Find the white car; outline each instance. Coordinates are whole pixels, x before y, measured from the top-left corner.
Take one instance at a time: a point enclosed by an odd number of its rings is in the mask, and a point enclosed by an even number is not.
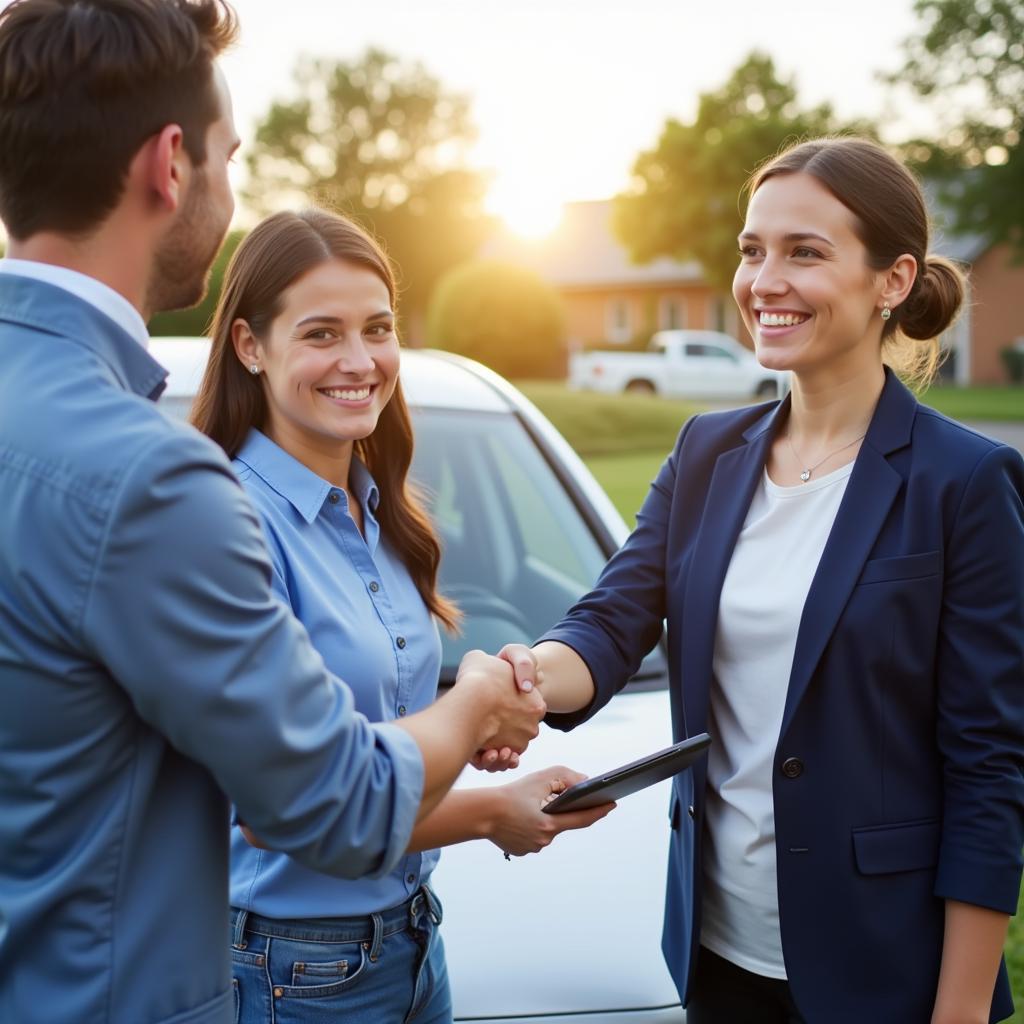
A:
[[[564,833],[543,853],[507,861],[491,842],[468,843],[444,850],[433,884],[445,908],[442,932],[447,950],[456,1020],[510,1024],[681,1024],[686,1018],[661,956],[660,943],[668,837],[669,782],[625,798],[613,813],[586,831]],[[414,476],[427,491],[444,547],[440,585],[467,613],[463,637],[445,638],[441,685],[451,684],[462,652],[474,646],[493,651],[505,642],[532,640],[548,627],[592,584],[606,559],[626,537],[626,525],[586,467],[546,418],[511,385],[479,364],[442,352],[404,351],[401,378],[416,426]],[[656,647],[629,685],[592,721],[567,735],[545,727],[522,759],[521,772],[561,763],[591,775],[627,762],[672,743],[664,650]],[[184,417],[199,381],[208,350],[206,341],[154,339],[150,352],[172,372],[163,403]],[[466,770],[457,785],[499,785],[508,777]]]
[[[789,385],[788,375],[762,367],[752,352],[730,336],[721,332],[700,330],[664,330],[653,334],[646,352],[622,352],[594,351],[571,356],[569,370],[569,387],[576,389],[611,393],[628,392],[654,394],[674,398],[742,399],[783,397]]]

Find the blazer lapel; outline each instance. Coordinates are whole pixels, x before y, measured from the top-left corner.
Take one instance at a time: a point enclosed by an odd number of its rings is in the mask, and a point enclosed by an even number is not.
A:
[[[903,482],[902,476],[889,464],[886,456],[909,443],[917,404],[914,398],[887,368],[887,379],[811,585],[800,622],[780,736],[784,735],[850,596]]]
[[[683,701],[687,726],[692,734],[706,729],[720,593],[732,554],[766,461],[775,426],[789,401],[789,397],[745,432],[746,444],[723,453],[716,460],[696,537],[693,544],[693,556],[686,577],[682,621],[680,633]]]

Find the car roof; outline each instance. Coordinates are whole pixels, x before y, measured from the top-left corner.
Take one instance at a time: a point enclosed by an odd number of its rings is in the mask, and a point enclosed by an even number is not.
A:
[[[431,350],[402,349],[401,379],[407,402],[416,407],[455,409],[465,411],[510,412],[515,406],[499,377],[492,378],[483,367],[448,353]],[[210,342],[207,338],[185,337],[157,337],[150,340],[150,354],[169,371],[166,394],[170,396],[189,396],[197,392],[209,354]]]

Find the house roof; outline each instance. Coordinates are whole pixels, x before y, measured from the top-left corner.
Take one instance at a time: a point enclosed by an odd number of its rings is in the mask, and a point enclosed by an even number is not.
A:
[[[704,281],[700,265],[696,260],[684,262],[665,257],[643,264],[632,263],[626,248],[615,235],[612,226],[612,200],[566,202],[560,224],[550,236],[537,240],[523,239],[505,230],[495,235],[482,247],[481,257],[505,261],[528,268],[556,287],[567,288],[595,288],[695,284]],[[973,234],[954,234],[947,226],[952,223],[952,212],[938,200],[935,187],[925,182],[924,190],[933,221],[932,251],[965,264],[972,264],[989,249],[990,243],[984,236]]]
[[[561,223],[549,237],[539,240],[525,240],[504,231],[487,242],[480,253],[482,257],[510,262],[531,269],[553,285],[560,287],[594,287],[697,283],[703,280],[700,265],[695,261],[682,262],[668,258],[660,258],[644,265],[631,262],[626,249],[615,236],[611,224],[612,204],[610,200],[565,203]]]

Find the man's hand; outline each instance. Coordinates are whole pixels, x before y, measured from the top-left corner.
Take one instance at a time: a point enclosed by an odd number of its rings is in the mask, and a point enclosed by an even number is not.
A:
[[[543,682],[543,677],[532,649],[523,644],[513,643],[504,646],[498,653],[497,657],[505,661],[512,667],[516,686],[521,692],[528,693],[535,690]],[[518,767],[519,755],[507,746],[499,749],[492,748],[479,750],[470,762],[475,768],[493,773]]]
[[[490,706],[484,727],[484,734],[479,745],[480,749],[509,750],[509,758],[522,753],[539,732],[539,724],[546,711],[546,705],[538,690],[532,686],[526,691],[516,684],[513,668],[508,661],[488,655],[481,651],[470,651],[463,658],[456,679],[455,689],[471,687],[479,694],[479,699],[488,701]]]

